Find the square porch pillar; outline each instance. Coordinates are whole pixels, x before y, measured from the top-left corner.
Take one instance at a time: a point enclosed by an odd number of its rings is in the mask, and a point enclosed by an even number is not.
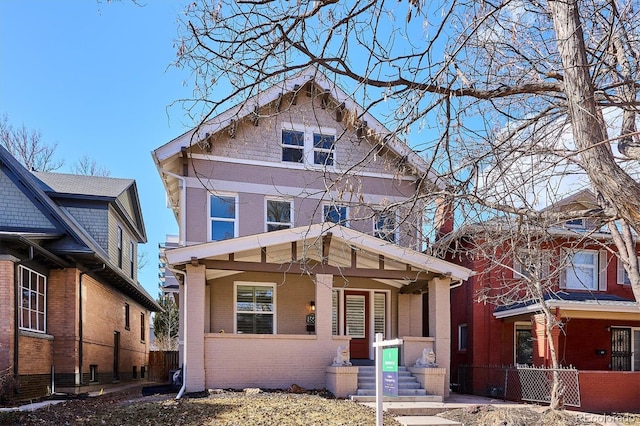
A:
[[[450,303],[450,278],[434,278],[428,282],[429,304],[429,335],[435,338],[434,347],[435,354],[438,367],[446,369],[444,380],[444,386],[443,397],[448,397],[450,392],[449,387],[451,372],[450,373],[451,353],[451,326]]]
[[[316,288],[315,293],[316,314],[315,325],[316,335],[319,340],[332,340],[332,304],[333,274],[316,274],[315,279]]]
[[[205,271],[206,269],[204,265],[194,266],[189,263],[186,267],[187,276],[185,288],[186,295],[184,305],[184,310],[186,317],[186,337],[185,342],[186,376],[186,392],[198,392],[205,390],[205,379],[204,358],[205,350],[204,346],[205,314],[205,288],[206,282]]]

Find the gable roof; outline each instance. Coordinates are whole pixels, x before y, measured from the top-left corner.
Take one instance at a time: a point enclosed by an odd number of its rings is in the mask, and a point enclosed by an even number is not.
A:
[[[290,265],[297,264],[313,270],[314,266],[306,262],[313,260],[321,264],[328,264],[339,272],[356,269],[355,263],[374,272],[372,278],[380,277],[379,281],[398,287],[402,287],[414,281],[416,276],[426,277],[425,272],[429,272],[434,276],[448,276],[454,281],[467,280],[473,271],[463,267],[405,247],[401,247],[378,238],[355,230],[331,223],[318,224],[234,238],[225,240],[169,249],[165,252],[168,262],[173,265],[185,265],[195,259],[224,262],[232,253],[234,260],[241,266],[249,266],[253,263],[265,270],[267,265]],[[267,249],[266,253],[269,263],[263,261],[262,249]],[[290,249],[295,242],[296,252],[292,253]],[[295,271],[284,266],[281,271]],[[326,252],[328,243],[332,252]],[[210,263],[211,269],[215,269],[215,263]],[[354,251],[359,254],[354,260]],[[381,269],[381,258],[384,265]]]
[[[0,145],[0,163],[23,184],[23,188],[47,214],[51,221],[57,225],[55,232],[45,235],[38,233],[30,233],[27,228],[20,232],[13,230],[0,232],[0,240],[13,242],[33,248],[42,253],[46,258],[59,266],[66,267],[77,262],[81,263],[86,269],[93,269],[102,265],[102,270],[95,273],[108,280],[111,285],[128,295],[152,311],[161,310],[155,301],[138,282],[134,281],[112,263],[108,254],[75,219],[67,210],[57,205],[54,201],[42,188],[44,184],[16,160],[4,147]],[[41,243],[45,240],[49,243],[45,246]]]
[[[241,103],[208,120],[200,126],[181,135],[153,151],[152,155],[157,165],[169,158],[180,153],[182,147],[188,147],[199,141],[206,139],[205,135],[214,134],[230,126],[234,120],[238,121],[254,113],[256,107],[259,108],[276,100],[285,94],[293,92],[304,86],[308,82],[312,82],[330,95],[338,105],[344,104],[346,110],[355,112],[360,119],[366,122],[368,129],[384,143],[386,147],[400,157],[406,159],[408,165],[412,167],[419,176],[426,176],[435,185],[442,188],[446,185],[432,170],[424,159],[397,137],[370,113],[360,105],[336,84],[314,66],[310,66],[259,93],[250,97]]]
[[[36,183],[51,197],[55,199],[73,199],[98,200],[112,203],[123,219],[128,222],[130,228],[136,236],[138,242],[147,242],[145,228],[138,196],[136,182],[132,179],[115,178],[111,177],[92,176],[34,171],[32,174],[37,177]],[[122,203],[123,197],[130,192],[130,199],[134,200],[133,205]]]

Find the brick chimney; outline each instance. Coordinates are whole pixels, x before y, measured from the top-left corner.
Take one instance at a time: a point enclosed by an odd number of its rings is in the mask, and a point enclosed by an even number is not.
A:
[[[453,197],[449,196],[441,196],[436,199],[436,207],[435,222],[436,232],[435,239],[436,241],[452,232],[454,227],[454,218]]]

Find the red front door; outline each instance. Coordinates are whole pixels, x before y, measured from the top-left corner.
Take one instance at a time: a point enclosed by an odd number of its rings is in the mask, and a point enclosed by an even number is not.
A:
[[[345,318],[345,334],[351,337],[350,348],[350,357],[356,359],[368,359],[370,351],[369,326],[369,292],[345,291],[345,307],[344,312]]]

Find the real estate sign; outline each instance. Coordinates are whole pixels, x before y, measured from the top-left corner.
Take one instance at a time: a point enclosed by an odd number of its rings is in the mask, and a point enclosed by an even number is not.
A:
[[[398,397],[398,347],[388,348],[383,349],[382,363],[383,383],[383,395],[386,396]]]

